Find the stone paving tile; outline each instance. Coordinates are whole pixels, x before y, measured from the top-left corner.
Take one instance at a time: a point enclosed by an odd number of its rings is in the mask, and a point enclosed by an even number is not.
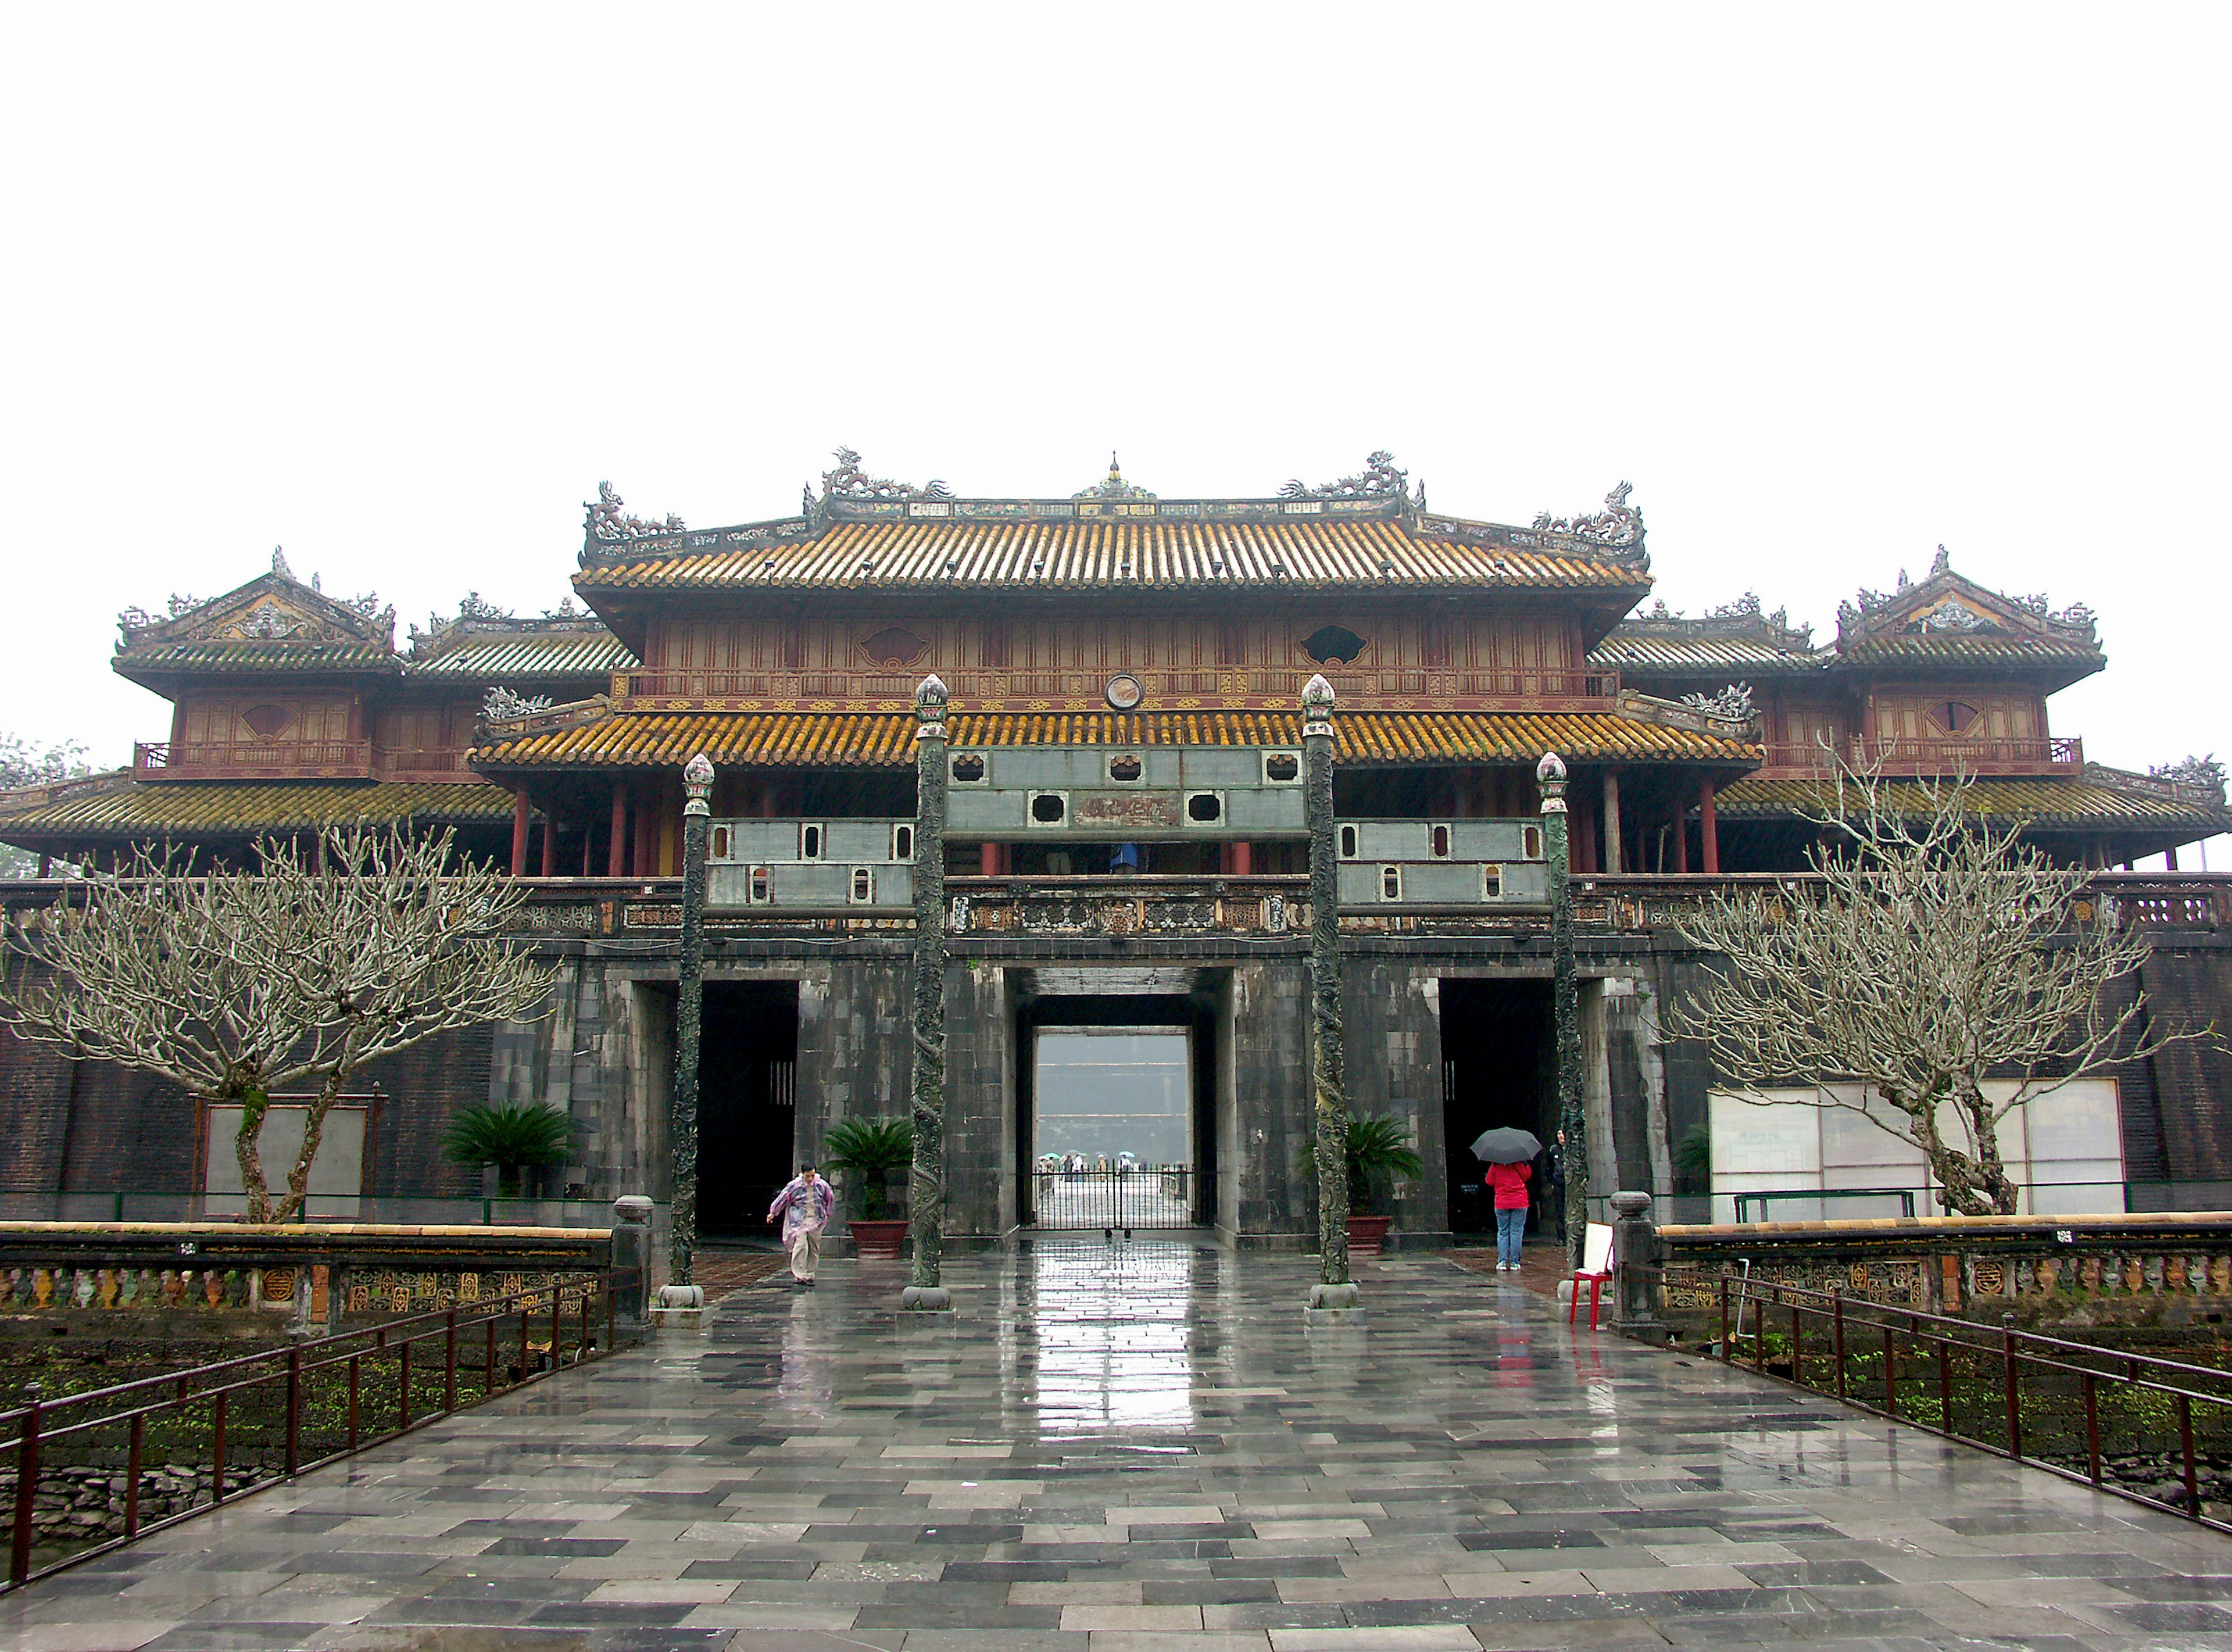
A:
[[[950,1326],[898,1318],[899,1267],[834,1261],[814,1293],[738,1288],[700,1337],[672,1337],[239,1503],[0,1601],[0,1652],[257,1652],[267,1647],[321,1652],[1506,1652],[1751,1645],[1920,1652],[1995,1645],[2060,1652],[2232,1646],[2232,1544],[2150,1512],[1710,1364],[1568,1330],[1538,1293],[1427,1257],[1366,1266],[1364,1325],[1311,1331],[1297,1308],[1313,1272],[1307,1260],[1236,1255],[1181,1240],[1109,1247],[1094,1238],[950,1262],[960,1310]]]

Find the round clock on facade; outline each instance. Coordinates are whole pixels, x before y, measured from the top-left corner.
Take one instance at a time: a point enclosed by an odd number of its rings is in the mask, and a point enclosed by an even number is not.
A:
[[[1138,707],[1144,696],[1144,689],[1139,678],[1128,673],[1120,673],[1111,678],[1106,686],[1105,693],[1108,704],[1119,710],[1129,710]]]

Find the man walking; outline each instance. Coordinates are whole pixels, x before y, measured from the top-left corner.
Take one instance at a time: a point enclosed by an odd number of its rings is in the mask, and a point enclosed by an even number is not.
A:
[[[814,1287],[821,1235],[834,1206],[834,1189],[818,1176],[816,1166],[808,1163],[778,1195],[769,1210],[767,1221],[772,1226],[778,1214],[782,1215],[782,1237],[788,1253],[795,1286]]]

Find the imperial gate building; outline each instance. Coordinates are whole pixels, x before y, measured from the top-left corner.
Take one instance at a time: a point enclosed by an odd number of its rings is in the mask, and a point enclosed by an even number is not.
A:
[[[169,735],[111,774],[0,795],[0,837],[55,870],[108,869],[136,845],[166,845],[211,866],[250,862],[254,839],[354,821],[440,828],[529,882],[527,944],[560,966],[555,1002],[543,1020],[458,1034],[389,1063],[340,1190],[381,1198],[471,1195],[478,1181],[437,1152],[448,1118],[474,1101],[548,1100],[568,1113],[573,1144],[551,1193],[665,1195],[679,943],[684,762],[700,751],[714,763],[698,1131],[703,1230],[752,1231],[770,1193],[840,1120],[907,1111],[917,683],[933,672],[949,687],[947,1228],[961,1244],[1067,1220],[1063,1172],[1077,1163],[1145,1171],[1172,1215],[1255,1247],[1300,1246],[1315,1224],[1301,1163],[1310,1124],[1300,691],[1314,674],[1333,683],[1348,1091],[1354,1111],[1404,1120],[1429,1168],[1393,1191],[1398,1234],[1427,1245],[1488,1225],[1466,1143],[1493,1124],[1554,1129],[1547,867],[1534,766],[1549,750],[1567,763],[1593,1184],[1700,1197],[1677,1149],[1709,1130],[1723,1192],[1791,1180],[1833,1190],[1881,1179],[1862,1158],[1739,1163],[1698,1053],[1658,1035],[1658,1007],[1695,977],[1673,914],[1710,891],[1804,871],[1828,752],[1901,780],[1975,775],[1972,800],[2067,864],[2099,869],[2089,906],[2157,931],[2144,981],[2158,1012],[2210,1020],[2226,1001],[2228,879],[2127,867],[2232,827],[2219,774],[2203,762],[2146,773],[2104,766],[2049,723],[2050,696],[2105,665],[2091,613],[1987,589],[1949,565],[1846,604],[1827,641],[1747,597],[1697,619],[1652,607],[1644,524],[1622,484],[1597,513],[1509,527],[1434,513],[1385,454],[1353,477],[1237,499],[1159,499],[1118,472],[1069,497],[978,500],[866,476],[844,450],[795,516],[706,531],[631,516],[608,487],[589,509],[571,598],[539,619],[507,615],[475,598],[396,646],[393,613],[298,580],[285,561],[220,599],[125,614],[114,669],[171,703]],[[202,1193],[209,1124],[158,1082],[0,1034],[0,1087],[11,1120],[0,1187],[19,1194]],[[2025,1137],[2040,1209],[2175,1200],[2174,1184],[2232,1181],[2232,1058],[2190,1042],[2124,1066],[2093,1094],[2082,1147]],[[9,885],[11,910],[51,902],[54,884]]]

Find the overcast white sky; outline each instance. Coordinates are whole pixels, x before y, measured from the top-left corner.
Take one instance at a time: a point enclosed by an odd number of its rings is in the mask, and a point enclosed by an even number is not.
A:
[[[1983,584],[2098,609],[2112,668],[2054,700],[2054,729],[2128,767],[2232,747],[2222,717],[2227,645],[2226,7],[873,6],[770,8],[31,6],[0,12],[10,86],[0,112],[8,251],[0,266],[0,444],[10,568],[1,730],[86,741],[104,764],[167,729],[164,706],[107,670],[117,609],[226,589],[266,567],[272,545],[342,593],[375,589],[418,624],[472,589],[526,612],[555,604],[575,563],[582,500],[609,476],[635,509],[710,526],[785,514],[842,441],[879,473],[989,494],[1065,494],[1098,477],[1113,445],[1132,479],[1168,496],[1267,493],[1290,475],[1322,481],[1387,445],[1445,511],[1509,522],[1590,508],[1623,476],[1645,515],[1660,595],[1691,612],[1746,590],[1830,632],[1839,598],[1926,568],[1938,542]]]

